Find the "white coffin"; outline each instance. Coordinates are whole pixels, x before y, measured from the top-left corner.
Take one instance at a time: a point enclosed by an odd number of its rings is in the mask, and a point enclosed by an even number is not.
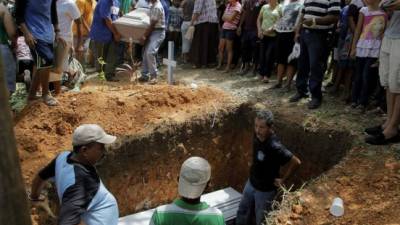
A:
[[[144,34],[147,28],[149,27],[150,23],[149,13],[149,9],[141,8],[139,8],[121,17],[115,21],[114,20],[114,24],[117,30],[121,35],[122,36],[121,40],[126,42],[130,42],[129,41],[131,37],[132,41],[137,43]]]

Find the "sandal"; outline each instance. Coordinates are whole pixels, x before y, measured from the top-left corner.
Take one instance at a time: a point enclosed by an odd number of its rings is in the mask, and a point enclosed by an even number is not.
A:
[[[53,97],[51,95],[47,95],[41,98],[43,99],[43,100],[46,105],[51,106],[56,106],[58,105],[58,101]]]
[[[387,140],[382,132],[374,136],[368,136],[365,140],[366,143],[373,145],[387,145],[387,144],[400,142],[400,135],[398,134],[390,138],[387,138]]]
[[[265,76],[262,80],[263,83],[269,83],[269,79],[266,77]]]

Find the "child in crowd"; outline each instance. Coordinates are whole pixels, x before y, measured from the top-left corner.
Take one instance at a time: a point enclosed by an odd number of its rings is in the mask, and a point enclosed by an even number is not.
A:
[[[191,42],[192,41],[186,38],[186,33],[190,27],[190,23],[192,18],[194,6],[194,0],[184,0],[181,4],[182,11],[183,15],[183,21],[181,26],[182,38],[182,50],[181,48],[182,53],[183,63],[187,63],[188,59],[188,54],[190,50]]]
[[[16,57],[17,63],[17,76],[18,80],[24,81],[26,85],[26,90],[30,90],[31,75],[33,74],[33,70],[34,62],[31,52],[28,45],[26,44],[24,36],[20,36],[17,40],[17,44],[15,50]]]
[[[183,12],[181,7],[180,9],[180,0],[173,0],[171,5],[169,9],[168,28],[168,40],[174,42],[175,50],[179,47],[179,43],[180,37],[181,27],[183,19]]]
[[[371,90],[371,83],[375,83],[371,72],[371,68],[377,61],[385,28],[387,21],[387,16],[385,12],[379,8],[379,0],[366,0],[365,2],[367,6],[361,8],[352,46],[351,52],[351,56],[356,58],[356,75],[353,83],[352,92],[352,108],[357,108],[362,113],[364,113],[368,104],[368,100]]]
[[[354,64],[354,60],[351,59],[350,56],[351,47],[354,31],[349,24],[350,17],[349,16],[349,0],[345,1],[346,6],[342,8],[340,15],[339,26],[339,37],[337,49],[338,59],[338,67],[337,76],[335,82],[331,90],[332,94],[337,92],[342,81],[344,78],[345,89],[343,97],[343,100],[348,101],[350,97],[352,76]]]
[[[236,31],[238,27],[240,20],[241,9],[242,7],[240,3],[236,0],[230,0],[226,8],[222,17],[223,23],[219,46],[219,60],[217,69],[221,69],[223,61],[225,49],[226,49],[228,58],[227,59],[227,64],[224,72],[229,72],[231,68],[231,65],[233,57],[233,42],[236,37]]]

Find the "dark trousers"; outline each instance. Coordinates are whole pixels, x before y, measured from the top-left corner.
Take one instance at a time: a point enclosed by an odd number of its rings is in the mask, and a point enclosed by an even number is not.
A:
[[[194,65],[198,67],[205,66],[216,63],[218,48],[219,35],[218,34],[218,23],[212,23],[206,22],[196,25],[195,26],[195,30],[190,51],[190,57],[191,61]]]
[[[104,71],[106,79],[108,79],[114,76],[115,70],[117,66],[117,62],[118,58],[117,56],[118,52],[118,43],[111,41],[107,43],[103,43],[95,41],[92,40],[93,49],[94,51],[93,53],[96,60],[95,63],[97,71]],[[105,61],[105,65],[101,65],[98,61],[100,57]]]
[[[300,95],[306,95],[309,89],[313,98],[320,100],[322,100],[322,93],[321,88],[324,75],[326,68],[326,63],[328,54],[327,39],[327,32],[318,30],[303,29],[300,36],[300,43],[301,49],[300,56],[298,62],[298,72],[297,76],[296,83],[297,90]]]
[[[260,65],[259,72],[261,76],[265,76],[270,77],[273,69],[273,67],[275,60],[275,46],[276,38],[274,37],[264,36],[262,40],[261,39],[260,60]]]
[[[254,62],[256,57],[255,52],[256,54],[257,40],[257,31],[244,31],[242,34],[241,44],[242,58],[243,63],[247,63]]]
[[[372,67],[370,66],[376,62],[377,58],[363,57],[357,57],[356,62],[356,70],[355,79],[353,80],[352,93],[352,102],[360,105],[367,106],[369,97],[372,91],[377,83],[378,76]]]

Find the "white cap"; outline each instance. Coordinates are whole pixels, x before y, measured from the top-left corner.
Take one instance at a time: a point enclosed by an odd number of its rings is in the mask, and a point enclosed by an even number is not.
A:
[[[96,124],[83,124],[76,128],[73,134],[72,143],[73,146],[79,146],[87,144],[94,142],[105,144],[109,144],[113,143],[116,139],[116,137],[108,134],[98,125]]]
[[[211,167],[207,160],[200,157],[191,157],[185,161],[182,165],[180,172],[178,190],[180,196],[190,199],[194,199],[199,198],[202,194],[211,176]]]

